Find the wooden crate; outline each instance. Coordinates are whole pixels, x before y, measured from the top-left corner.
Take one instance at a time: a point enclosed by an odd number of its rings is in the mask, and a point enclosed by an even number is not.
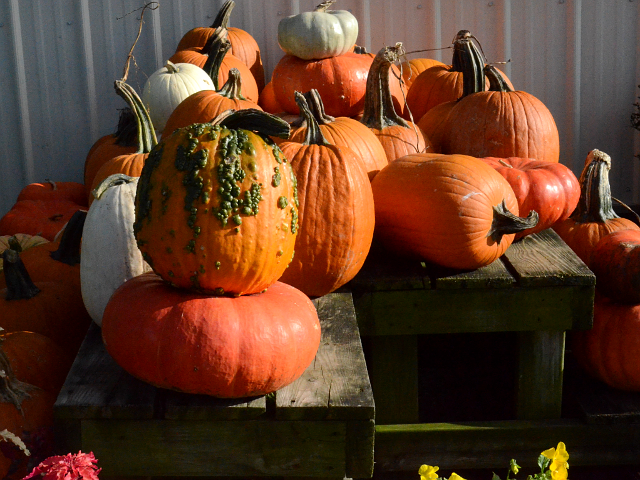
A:
[[[349,293],[334,293],[313,301],[321,319],[322,341],[315,359],[299,380],[269,396],[236,400],[224,400],[202,395],[190,395],[157,388],[137,380],[121,369],[108,354],[103,346],[99,327],[92,324],[54,407],[59,452],[93,451],[105,475],[154,476],[321,477],[325,478],[370,477],[373,469],[374,403],[356,323],[353,304]]]

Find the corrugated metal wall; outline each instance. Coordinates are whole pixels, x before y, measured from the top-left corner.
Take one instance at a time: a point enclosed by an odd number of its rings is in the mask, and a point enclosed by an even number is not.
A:
[[[610,154],[614,162],[611,178],[613,195],[629,203],[640,203],[640,167],[633,154],[640,153],[640,138],[629,122],[640,81],[640,0],[339,0],[333,8],[351,10],[361,23],[358,43],[373,52],[401,40],[408,51],[447,47],[458,30],[468,29],[479,38],[489,61],[512,60],[504,68],[516,88],[530,92],[546,104],[555,117],[561,135],[561,160],[579,175],[586,153],[596,147]],[[124,61],[138,31],[140,0],[0,0],[0,216],[11,207],[20,189],[28,183],[49,179],[81,181],[86,152],[98,137],[113,132],[123,100],[114,93],[113,81],[122,76]],[[224,0],[160,0],[160,9],[145,12],[145,23],[128,82],[141,93],[147,76],[159,68],[173,52],[181,36],[191,28],[210,24]],[[285,16],[313,9],[319,0],[237,0],[230,23],[251,33],[260,45],[268,77],[282,54],[276,39],[278,21]],[[450,50],[414,54],[409,58],[428,57],[450,62]]]

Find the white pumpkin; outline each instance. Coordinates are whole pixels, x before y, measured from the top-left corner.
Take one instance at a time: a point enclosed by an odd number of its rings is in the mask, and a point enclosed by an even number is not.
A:
[[[355,44],[358,34],[358,21],[348,10],[326,10],[329,6],[333,4],[336,0],[328,0],[317,6],[314,11],[293,15],[282,19],[278,25],[278,43],[284,52],[305,60],[320,59],[341,55],[350,51]]]
[[[149,113],[155,129],[161,132],[164,128],[167,120],[179,103],[192,94],[204,90],[214,90],[214,86],[210,77],[201,67],[188,63],[180,63],[174,64],[168,60],[166,65],[155,72],[149,77],[143,89],[142,100]]]
[[[82,246],[80,266],[81,292],[86,309],[96,324],[101,325],[103,312],[113,292],[127,280],[151,270],[150,266],[144,261],[135,239],[133,231],[133,224],[135,216],[134,206],[138,177],[131,177],[121,174],[115,174],[104,180],[93,192],[95,198],[88,211],[83,230]]]

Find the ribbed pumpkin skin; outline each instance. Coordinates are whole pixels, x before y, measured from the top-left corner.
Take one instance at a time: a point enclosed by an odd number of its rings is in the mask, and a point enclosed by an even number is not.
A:
[[[298,182],[298,192],[300,205],[299,216],[300,228],[295,246],[296,254],[280,280],[294,286],[310,296],[321,296],[333,291],[351,280],[361,268],[370,249],[374,230],[374,203],[368,175],[356,154],[344,147],[317,145],[308,145],[286,142],[280,145],[284,155],[289,158]]]
[[[435,106],[422,116],[417,123],[417,125],[429,139],[433,152],[437,153],[441,153],[445,151],[444,143],[446,139],[447,126],[448,118],[457,102],[445,102]]]
[[[172,134],[176,129],[188,126],[195,123],[203,123],[210,122],[221,113],[229,109],[238,110],[250,108],[262,110],[262,108],[252,101],[239,99],[233,99],[223,96],[213,90],[197,92],[191,95],[180,103],[174,110],[167,120],[166,125],[162,134],[162,139]]]
[[[635,229],[627,229],[613,232],[605,236],[596,244],[592,259],[591,267],[597,278],[596,288],[606,296],[618,302],[636,304],[640,304],[640,231]]]
[[[117,174],[123,174],[132,177],[139,177],[145,162],[149,154],[147,153],[134,153],[136,154],[121,155],[110,160],[104,163],[96,173],[92,186],[92,191],[107,178],[112,175]],[[92,194],[89,200],[89,207],[93,203],[94,199]]]
[[[436,66],[444,66],[444,64],[438,60],[425,58],[418,58],[401,63],[402,77],[405,83],[405,88],[408,90],[419,75],[427,69]]]
[[[97,173],[104,163],[112,159],[121,155],[125,155],[134,154],[138,148],[137,145],[133,146],[124,146],[116,144],[118,138],[110,134],[110,138],[89,152],[85,160],[84,173],[84,183],[86,191],[86,199],[85,204],[91,201],[91,191],[94,187],[94,179]]]
[[[375,208],[375,235],[387,248],[401,255],[422,259],[447,267],[461,269],[474,269],[489,264],[503,254],[514,239],[514,234],[503,235],[500,244],[487,237],[493,218],[493,208],[505,200],[508,211],[518,215],[518,205],[513,191],[506,180],[493,169],[476,158],[460,155],[414,154],[397,159],[379,172],[372,182]]]
[[[640,364],[637,360],[637,355],[640,350],[640,305],[617,303],[603,296],[595,294],[593,326],[592,330],[571,332],[572,350],[580,365],[591,375],[597,378],[614,388],[631,391],[640,391]]]
[[[289,164],[276,146],[268,145],[261,136],[246,130],[232,130],[207,124],[199,124],[178,130],[155,146],[145,165],[136,196],[136,219],[134,231],[140,249],[155,272],[174,285],[206,291],[245,294],[260,292],[278,279],[292,259],[297,228],[297,209],[294,177]],[[257,213],[239,211],[228,214],[226,226],[216,215],[221,212],[221,188],[230,194],[232,186],[223,187],[218,177],[219,166],[228,156],[239,158],[240,166],[235,172],[244,172],[244,180],[234,180],[235,197],[240,200],[261,185]],[[176,158],[192,142],[195,149],[189,160],[186,155],[182,157],[186,170],[180,171],[176,168]],[[182,181],[189,173],[189,168],[197,169],[194,176],[200,179],[202,187]],[[237,140],[243,149],[241,153],[223,145],[230,139],[246,136]],[[208,151],[206,165],[197,167],[195,157],[204,149]],[[233,217],[237,215],[242,225],[236,224]]]
[[[148,273],[129,280],[115,292],[104,312],[102,334],[107,350],[119,365],[135,377],[159,387],[220,397],[233,398],[267,394],[288,384],[301,375],[314,358],[320,341],[320,326],[315,307],[305,295],[287,284],[276,282],[263,293],[238,297],[219,297],[186,292],[169,286],[156,275]]]
[[[516,240],[528,235],[541,231],[552,226],[557,222],[567,219],[573,212],[578,202],[580,195],[580,185],[578,180],[571,170],[563,164],[516,157],[504,158],[489,157],[480,159],[493,167],[509,182],[518,200],[520,215],[525,216],[533,209],[539,214],[539,221],[535,227],[516,234]]]

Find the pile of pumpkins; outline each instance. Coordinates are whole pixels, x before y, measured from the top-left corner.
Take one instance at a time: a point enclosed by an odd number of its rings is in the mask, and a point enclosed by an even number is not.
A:
[[[617,387],[640,389],[640,374],[626,358],[640,335],[620,335],[621,309],[629,310],[629,329],[637,328],[640,299],[632,266],[617,272],[612,265],[633,265],[640,227],[613,214],[607,173],[612,163],[603,152],[591,151],[580,180],[560,161],[558,129],[549,110],[535,96],[514,89],[506,75],[487,63],[476,38],[464,29],[455,36],[451,66],[427,59],[405,61],[402,43],[384,47],[374,56],[355,45],[359,24],[350,12],[328,9],[336,0],[325,1],[313,11],[285,18],[279,23],[278,40],[285,53],[266,85],[259,47],[249,33],[227,26],[235,2],[228,0],[211,26],[188,31],[165,66],[149,76],[141,97],[123,79],[115,81],[115,92],[125,100],[116,132],[97,140],[85,158],[84,183],[51,182],[26,186],[12,209],[0,221],[5,284],[0,292],[1,361],[12,388],[2,399],[15,421],[5,427],[26,435],[40,427],[26,423],[27,407],[14,399],[33,398],[34,387],[55,396],[65,376],[58,372],[53,387],[23,375],[19,362],[10,357],[10,338],[28,331],[46,338],[63,361],[55,362],[66,373],[92,318],[100,326],[107,351],[129,373],[155,386],[222,397],[242,397],[268,394],[297,379],[313,360],[320,342],[320,322],[310,298],[326,295],[349,282],[363,266],[374,239],[391,253],[465,271],[486,266],[501,256],[512,242],[552,226],[599,277],[594,330],[575,337],[576,352],[589,371]],[[73,292],[61,308],[45,296],[63,285]],[[0,454],[0,473],[4,464],[17,471],[14,462]],[[26,305],[36,304],[43,312],[26,315]],[[51,426],[50,408],[39,426]],[[66,318],[44,321],[45,312]],[[604,231],[628,229],[601,239]],[[34,384],[17,397],[10,392]]]

